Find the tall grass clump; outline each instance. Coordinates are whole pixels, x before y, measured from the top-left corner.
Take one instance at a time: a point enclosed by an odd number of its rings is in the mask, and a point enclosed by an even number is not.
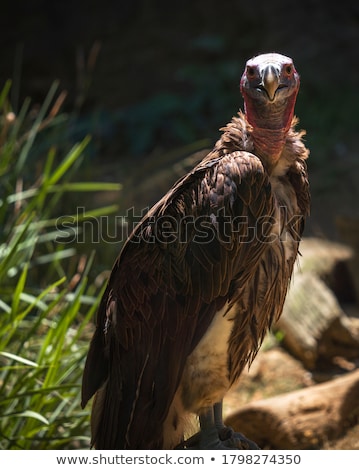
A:
[[[76,218],[75,206],[80,193],[104,190],[119,190],[119,185],[82,182],[75,179],[84,158],[89,141],[87,136],[83,141],[72,146],[61,145],[61,149],[53,147],[49,138],[57,128],[62,130],[67,117],[59,112],[62,96],[54,85],[39,110],[34,114],[27,99],[17,116],[12,112],[9,100],[10,83],[7,83],[0,94],[0,449],[58,449],[89,448],[89,411],[80,408],[80,390],[81,376],[91,328],[90,321],[94,314],[102,291],[102,286],[97,287],[90,274],[94,254],[78,255],[75,244],[59,243],[57,221],[60,216],[69,215]],[[86,211],[91,217],[107,215],[115,210],[115,205]],[[75,227],[81,228],[81,220],[76,220]]]

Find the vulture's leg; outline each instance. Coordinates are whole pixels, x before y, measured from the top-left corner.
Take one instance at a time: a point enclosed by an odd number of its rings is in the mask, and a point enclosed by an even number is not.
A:
[[[203,409],[199,416],[200,424],[200,432],[192,436],[177,447],[177,449],[206,449],[210,450],[214,449],[222,450],[231,449],[254,450],[259,448],[254,442],[248,439],[240,433],[233,432],[233,429],[224,425],[222,414],[222,401],[212,406]]]
[[[221,449],[223,450],[227,448],[221,443],[218,432],[215,422],[214,415],[214,410],[212,406],[204,408],[199,415],[200,427],[200,431],[187,439],[187,440],[181,443],[176,449],[183,449],[183,448],[192,450],[209,449]]]
[[[195,446],[190,446],[186,445],[186,448],[213,449],[223,450],[230,449],[259,449],[259,447],[253,442],[247,439],[241,433],[235,433],[231,428],[224,426],[222,415],[222,402],[210,407],[203,409],[199,416],[201,429],[199,433],[194,436],[196,443],[193,442],[191,437],[187,443],[191,442]]]
[[[215,426],[216,426],[219,438],[226,447],[232,448],[233,444],[232,445],[233,441],[239,441],[242,449],[247,449],[251,450],[260,449],[257,444],[252,441],[248,439],[242,434],[234,431],[231,427],[225,426],[223,419],[223,403],[224,402],[220,401],[213,406],[214,420]]]

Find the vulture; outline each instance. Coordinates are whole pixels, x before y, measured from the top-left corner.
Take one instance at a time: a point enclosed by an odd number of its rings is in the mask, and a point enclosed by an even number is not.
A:
[[[243,369],[253,361],[267,331],[281,314],[310,204],[310,196],[306,162],[309,152],[303,141],[304,131],[297,131],[294,108],[301,81],[291,58],[277,53],[268,53],[255,56],[247,61],[239,84],[245,107],[222,130],[221,136],[207,156],[187,174],[177,181],[164,197],[149,210],[127,239],[114,265],[98,310],[95,331],[91,341],[84,369],[82,387],[82,408],[94,396],[91,415],[91,445],[97,449],[257,449],[257,445],[238,432],[225,426],[222,416],[222,400],[228,391],[238,380]],[[192,428],[191,416],[196,417],[197,431]]]

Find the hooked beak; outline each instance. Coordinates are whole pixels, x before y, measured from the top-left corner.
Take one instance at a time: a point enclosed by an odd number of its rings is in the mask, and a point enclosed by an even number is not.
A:
[[[271,65],[269,65],[263,70],[262,79],[260,86],[261,89],[265,90],[268,96],[270,101],[273,101],[277,90],[280,86],[279,75],[278,71]]]

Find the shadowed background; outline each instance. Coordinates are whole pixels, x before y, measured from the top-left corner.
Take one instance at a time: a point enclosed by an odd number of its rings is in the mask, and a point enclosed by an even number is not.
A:
[[[134,204],[142,208],[155,202],[181,173],[193,165],[198,157],[185,159],[194,152],[211,147],[219,135],[219,130],[243,105],[239,90],[239,81],[246,59],[261,52],[276,51],[292,57],[301,76],[302,84],[295,113],[301,118],[299,127],[307,130],[306,142],[311,151],[309,166],[313,198],[312,216],[307,226],[306,233],[337,239],[343,239],[341,218],[357,218],[358,183],[359,175],[357,110],[359,102],[358,81],[359,8],[356,1],[348,1],[325,4],[318,0],[306,0],[288,5],[278,0],[263,2],[192,0],[169,2],[160,0],[49,2],[42,0],[33,0],[18,6],[14,1],[3,4],[0,25],[2,49],[0,75],[0,83],[12,78],[12,106],[17,110],[26,96],[32,97],[34,110],[41,103],[54,80],[60,80],[59,89],[69,92],[64,106],[70,117],[59,133],[50,137],[60,144],[65,141],[76,142],[89,132],[93,139],[83,173],[83,178],[96,178],[127,183],[120,199],[124,210]]]

